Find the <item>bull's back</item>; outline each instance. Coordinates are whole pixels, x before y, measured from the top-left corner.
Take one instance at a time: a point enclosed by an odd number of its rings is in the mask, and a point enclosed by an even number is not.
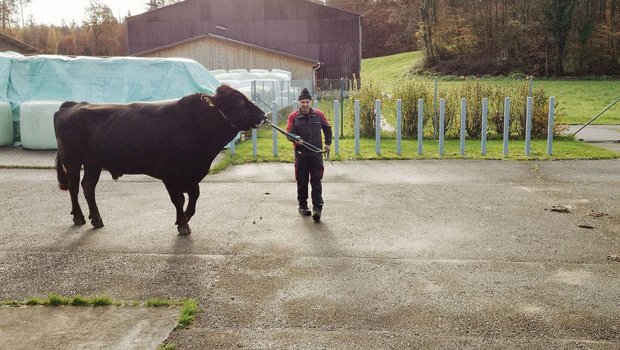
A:
[[[166,163],[179,158],[179,154],[188,152],[173,143],[186,139],[187,128],[181,119],[173,104],[143,104],[139,103],[126,105],[108,104],[96,104],[65,102],[55,116],[55,125],[59,147],[63,147],[65,153],[81,163],[92,162],[118,174],[148,174],[155,177],[160,177]]]

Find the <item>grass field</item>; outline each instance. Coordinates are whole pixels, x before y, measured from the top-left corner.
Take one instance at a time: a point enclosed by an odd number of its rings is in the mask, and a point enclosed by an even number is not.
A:
[[[620,80],[581,80],[577,78],[557,80],[533,79],[533,88],[537,89],[542,87],[548,96],[555,96],[559,108],[565,117],[565,123],[570,124],[583,124],[599,113],[620,96]],[[362,60],[361,73],[362,80],[371,79],[375,81],[389,94],[400,80],[411,79],[426,81],[430,88],[434,88],[435,77],[427,75],[414,75],[411,68],[420,67],[424,55],[420,52],[409,52],[383,57],[366,59]],[[602,115],[592,124],[613,124],[620,125],[620,101]],[[438,89],[456,90],[461,86],[465,78],[455,77],[445,77],[437,76]],[[480,78],[483,83],[503,86],[512,85],[527,84],[526,78],[496,78]]]
[[[487,140],[487,154],[482,156],[480,140],[466,140],[465,147],[465,156],[460,155],[460,145],[459,140],[445,140],[443,157],[439,155],[439,144],[437,140],[428,139],[423,141],[423,154],[419,156],[417,140],[402,140],[401,149],[401,155],[397,155],[396,138],[382,138],[380,146],[380,156],[376,152],[376,140],[365,138],[360,140],[360,154],[355,154],[354,138],[343,138],[339,144],[340,154],[336,155],[335,144],[332,144],[331,159],[335,160],[406,159],[478,159],[543,160],[581,159],[602,159],[619,158],[620,154],[586,143],[564,138],[554,140],[552,157],[547,155],[547,140],[532,140],[530,156],[525,157],[524,140],[510,140],[508,148],[508,157],[503,157],[503,140]],[[267,129],[261,132],[257,140],[257,158],[253,154],[253,143],[249,141],[238,144],[235,150],[235,155],[228,154],[226,158],[210,171],[217,172],[233,164],[240,164],[256,162],[293,162],[292,144],[286,140],[284,136],[279,135],[277,145],[277,157],[273,153],[273,142]]]

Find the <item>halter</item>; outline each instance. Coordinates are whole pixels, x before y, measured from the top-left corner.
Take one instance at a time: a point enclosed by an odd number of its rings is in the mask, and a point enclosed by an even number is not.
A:
[[[220,114],[228,124],[229,124],[235,129],[239,131],[243,131],[244,130],[238,127],[233,123],[230,120],[220,109],[213,104],[210,97],[203,95],[202,94],[201,99],[201,100],[209,106],[215,108]]]
[[[238,127],[227,118],[226,116],[219,108],[215,107],[223,118],[228,122],[231,126],[239,131],[243,131],[242,129]]]

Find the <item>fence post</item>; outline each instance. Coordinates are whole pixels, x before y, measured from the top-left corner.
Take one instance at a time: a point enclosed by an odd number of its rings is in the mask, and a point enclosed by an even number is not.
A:
[[[505,97],[504,108],[504,112],[503,145],[503,155],[504,157],[508,156],[508,146],[510,127],[510,97]]]
[[[344,78],[341,78],[340,83],[340,103],[342,107],[340,111],[340,136],[344,138],[344,95],[345,83]],[[338,150],[337,153],[335,154],[338,154]]]
[[[437,77],[435,77],[434,82],[434,102],[433,119],[433,123],[435,123],[433,130],[434,134],[433,136],[436,137],[438,136],[435,133],[437,129],[437,125],[438,121],[437,122],[437,117],[438,91],[438,84]]]
[[[460,125],[460,153],[463,157],[465,154],[465,144],[466,122],[466,98],[462,98],[461,101]]]
[[[445,109],[445,99],[441,97],[440,101],[439,114],[439,155],[442,156],[444,155],[444,143],[445,125],[444,121],[445,115],[444,117]]]
[[[527,99],[526,119],[525,142],[525,154],[526,156],[530,156],[531,146],[531,140],[532,118],[532,104],[533,100],[531,96],[530,95]]]
[[[376,150],[376,154],[379,155],[381,154],[380,146],[381,138],[380,133],[381,135],[381,101],[377,99],[375,102],[375,126]]]
[[[484,97],[482,101],[482,111],[481,144],[481,151],[482,155],[486,155],[487,153],[487,128],[488,106],[488,98]]]
[[[239,137],[239,131],[231,141],[230,140],[229,147],[229,151],[231,155],[235,155],[236,153],[236,148],[235,141],[237,137],[238,135]]]
[[[423,113],[424,103],[423,99],[418,99],[418,124],[417,128],[418,140],[418,154],[421,155],[423,154]]]
[[[315,99],[313,101],[313,109],[318,109],[319,105],[318,101],[315,96]]]
[[[257,152],[257,129],[253,128],[252,131],[253,156],[256,160],[258,155]],[[257,99],[256,96],[256,80],[253,80],[251,84],[251,90],[252,102],[256,104]]]
[[[277,134],[277,130],[273,127],[272,133],[273,149],[273,153],[274,157],[278,157],[278,149]],[[277,102],[273,100],[271,109],[272,117],[272,123],[276,126],[278,122],[277,117]]]
[[[355,148],[355,154],[358,155],[360,154],[360,104],[359,100],[355,100],[354,103],[354,109],[355,113],[354,118],[354,128]]]
[[[396,139],[397,145],[396,143],[397,149],[397,155],[401,156],[402,152],[402,145],[401,141],[402,137],[402,100],[398,98],[396,108],[397,108],[396,112],[397,116],[397,141]]]
[[[339,143],[340,135],[338,131],[340,125],[339,106],[339,102],[338,100],[334,100],[334,128],[336,132],[334,134],[335,154],[339,156]]]
[[[553,134],[554,126],[554,115],[555,101],[555,97],[551,96],[549,100],[549,109],[548,122],[547,145],[547,152],[548,156],[552,156],[552,148],[554,133]]]

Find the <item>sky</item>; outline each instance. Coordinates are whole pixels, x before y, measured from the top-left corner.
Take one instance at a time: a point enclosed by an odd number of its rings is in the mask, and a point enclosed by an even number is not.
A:
[[[32,0],[30,4],[24,6],[24,19],[26,22],[32,13],[36,24],[61,25],[63,18],[67,24],[71,23],[74,19],[78,25],[82,23],[86,9],[89,4],[90,0]],[[133,15],[137,15],[146,11],[148,0],[98,0],[103,4],[107,5],[112,11],[117,20],[127,15],[128,11]]]

